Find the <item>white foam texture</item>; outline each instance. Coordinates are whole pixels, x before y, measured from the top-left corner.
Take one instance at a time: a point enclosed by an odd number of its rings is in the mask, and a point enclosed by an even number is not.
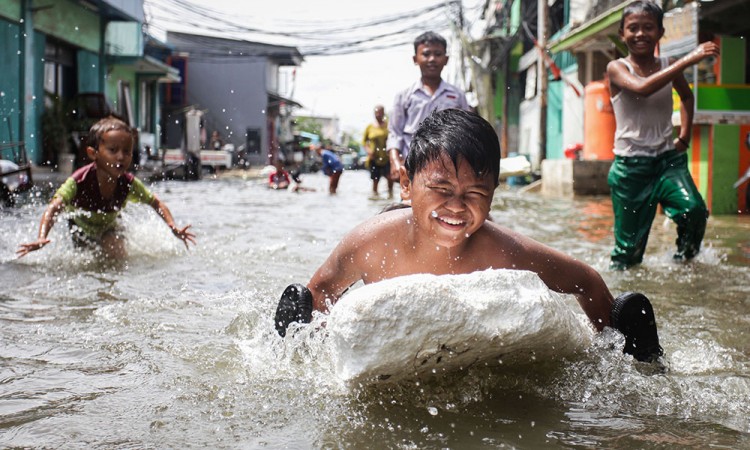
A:
[[[346,384],[399,380],[429,374],[463,369],[475,364],[501,364],[566,356],[590,345],[593,337],[593,328],[573,297],[551,291],[534,272],[514,270],[488,270],[462,275],[443,275],[419,274],[395,278],[363,286],[348,293],[333,307],[327,321],[328,340],[337,376]]]

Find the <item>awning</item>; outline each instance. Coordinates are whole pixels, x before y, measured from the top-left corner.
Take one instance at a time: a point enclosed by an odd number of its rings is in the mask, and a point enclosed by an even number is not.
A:
[[[277,106],[281,104],[287,104],[285,105],[301,108],[302,106],[301,104],[291,99],[286,98],[268,91],[268,106]]]
[[[164,83],[176,83],[182,81],[178,69],[147,55],[145,55],[134,62],[135,72],[141,75],[150,75],[159,76],[158,81]]]
[[[180,82],[181,78],[178,69],[167,64],[153,57],[146,55],[140,57],[122,56],[115,56],[109,55],[107,58],[107,64],[120,65],[131,68],[137,75],[157,77],[159,82],[166,83],[173,83]]]
[[[596,17],[580,25],[548,43],[547,47],[551,53],[556,53],[567,50],[580,50],[598,49],[612,46],[611,40],[613,35],[617,37],[622,10],[635,0],[627,0],[616,6],[613,7]]]

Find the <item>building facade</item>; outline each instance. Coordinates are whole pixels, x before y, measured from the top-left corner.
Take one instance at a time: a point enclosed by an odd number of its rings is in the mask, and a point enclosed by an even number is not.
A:
[[[291,111],[300,105],[289,97],[293,87],[293,71],[281,72],[281,68],[295,67],[303,61],[302,56],[296,48],[247,41],[173,32],[167,32],[167,43],[173,47],[174,53],[169,59],[171,64],[179,69],[182,81],[169,87],[166,99],[166,132],[164,145],[171,148],[180,147],[181,131],[180,120],[186,108],[195,108],[204,111],[204,126],[207,137],[217,130],[225,142],[233,144],[244,156],[251,165],[265,164],[275,159],[282,145],[291,140]]]
[[[95,115],[110,112],[117,113],[141,131],[146,141],[158,133],[160,103],[158,84],[178,80],[177,72],[163,63],[144,54],[144,39],[142,28],[144,18],[142,0],[58,0],[50,3],[31,0],[0,0],[0,88],[0,141],[19,140],[24,142],[30,158],[34,164],[56,167],[77,151],[73,122],[88,123],[80,116],[87,112]]]

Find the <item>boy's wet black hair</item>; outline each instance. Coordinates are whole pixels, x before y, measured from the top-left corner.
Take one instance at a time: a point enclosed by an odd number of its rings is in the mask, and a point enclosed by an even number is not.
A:
[[[494,129],[487,121],[477,114],[458,109],[446,109],[434,112],[423,121],[414,135],[410,145],[410,150],[405,162],[405,166],[409,179],[413,181],[415,173],[421,170],[429,163],[440,159],[442,155],[447,155],[453,163],[457,172],[459,156],[469,163],[475,173],[480,177],[489,174],[492,178],[496,188],[499,184],[500,149],[498,137]]]
[[[663,19],[664,13],[661,7],[656,2],[648,0],[638,0],[625,7],[623,11],[619,26],[619,31],[622,33],[624,29],[624,24],[626,17],[632,14],[637,14],[644,13],[652,15],[656,20],[659,30],[663,30]]]
[[[103,118],[98,121],[90,128],[87,141],[87,145],[97,150],[104,134],[109,131],[116,130],[125,131],[131,135],[131,139],[134,144],[134,130],[125,122],[119,118],[113,115]]]
[[[415,53],[416,55],[418,47],[421,44],[436,43],[442,45],[443,49],[447,49],[447,41],[440,35],[432,31],[428,31],[421,34],[415,39],[413,44]]]

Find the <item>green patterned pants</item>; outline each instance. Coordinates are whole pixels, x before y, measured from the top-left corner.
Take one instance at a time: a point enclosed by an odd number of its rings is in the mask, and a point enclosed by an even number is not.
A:
[[[610,187],[615,220],[614,225],[615,247],[611,254],[611,268],[622,269],[641,263],[657,208],[660,203],[666,215],[677,224],[677,250],[674,259],[690,259],[698,253],[705,231],[708,214],[707,208],[691,177],[687,167],[687,154],[673,150],[656,157],[616,157],[608,173],[608,183]]]

